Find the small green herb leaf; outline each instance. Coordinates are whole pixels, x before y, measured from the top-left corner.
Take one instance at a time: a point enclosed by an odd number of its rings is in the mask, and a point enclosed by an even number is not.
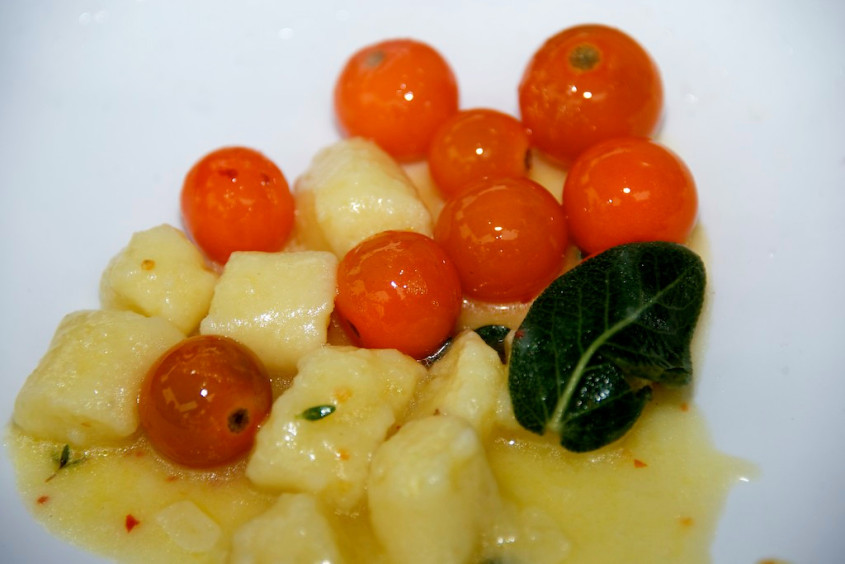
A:
[[[57,466],[56,471],[45,480],[47,482],[55,478],[58,474],[58,472],[66,468],[73,466],[82,462],[85,460],[84,454],[74,459],[73,459],[69,444],[65,444],[60,452],[52,457]]]
[[[486,344],[492,348],[498,353],[500,360],[504,363],[506,359],[506,352],[505,341],[507,336],[510,332],[510,328],[502,325],[485,325],[474,330],[483,339]]]
[[[324,418],[332,414],[336,409],[335,405],[327,404],[325,405],[318,405],[306,409],[298,416],[301,418],[310,421],[316,421]]]
[[[642,378],[674,386],[688,384],[692,371],[689,347],[702,304],[705,285],[705,271],[700,258],[685,247],[673,243],[651,242],[618,246],[587,260],[552,283],[536,300],[515,335],[510,357],[509,384],[515,416],[523,427],[538,434],[551,430],[560,435],[562,446],[575,451],[593,450],[618,439],[632,427],[651,395],[649,387],[634,387],[629,379]]]
[[[69,444],[65,444],[63,448],[59,457],[58,464],[58,469],[60,470],[66,466],[67,466],[70,461],[70,449]]]

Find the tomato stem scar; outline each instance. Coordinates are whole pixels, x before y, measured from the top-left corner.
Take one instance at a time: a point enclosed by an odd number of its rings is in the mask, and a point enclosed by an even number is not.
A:
[[[584,71],[590,70],[597,65],[601,58],[599,50],[595,46],[588,44],[577,45],[570,53],[569,62],[575,68]]]
[[[244,408],[240,408],[229,415],[227,422],[229,430],[235,433],[241,432],[244,428],[248,426],[250,420],[248,411]]]

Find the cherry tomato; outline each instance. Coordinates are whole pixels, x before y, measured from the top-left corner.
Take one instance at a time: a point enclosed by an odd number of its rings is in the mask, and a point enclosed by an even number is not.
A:
[[[440,213],[435,229],[435,239],[446,251],[456,265],[465,294],[484,301],[495,302],[527,301],[535,297],[561,272],[567,240],[563,211],[557,200],[543,187],[526,177],[481,181],[448,201]]]
[[[336,309],[349,328],[354,341],[367,348],[394,348],[419,360],[432,353],[446,340],[453,330],[462,305],[462,295],[458,274],[446,253],[430,238],[421,234],[405,231],[386,231],[368,238],[348,252],[339,263],[338,272]]]
[[[227,147],[210,153],[193,166],[185,178],[181,196],[181,208],[186,228],[196,243],[212,261],[224,264],[233,251],[262,251],[273,252],[281,250],[290,235],[294,219],[294,201],[285,177],[275,164],[257,151],[241,147]]]
[[[524,72],[519,88],[519,104],[523,123],[531,130],[532,143],[542,151],[565,165],[569,165],[583,150],[605,139],[624,136],[649,136],[653,134],[660,118],[663,103],[662,84],[657,67],[646,51],[634,40],[623,32],[602,25],[582,25],[567,29],[548,39],[534,55]]]
[[[368,46],[355,53],[344,66],[335,87],[335,109],[341,128],[347,136],[359,136],[371,139],[395,158],[403,162],[425,157],[432,137],[438,126],[458,110],[458,90],[455,78],[447,62],[436,50],[424,43],[409,39],[394,39]]]
[[[203,335],[189,338],[167,351],[150,369],[142,386],[138,404],[141,424],[155,449],[169,459],[189,467],[208,468],[232,462],[251,449],[257,429],[270,412],[272,401],[271,383],[263,364],[248,348],[227,337]]]
[[[565,182],[563,194],[563,207],[570,235],[577,246],[586,254],[594,254],[616,245],[630,242],[660,240],[682,243],[686,241],[696,221],[698,204],[695,183],[689,170],[679,157],[666,148],[649,140],[637,138],[622,138],[603,142],[589,149],[581,155],[571,168]]]
[[[515,117],[493,110],[485,109],[473,109],[459,112],[444,123],[436,132],[429,148],[428,161],[432,177],[441,193],[448,198],[472,182],[485,178],[518,177],[526,176],[529,165],[529,140],[527,130]]]

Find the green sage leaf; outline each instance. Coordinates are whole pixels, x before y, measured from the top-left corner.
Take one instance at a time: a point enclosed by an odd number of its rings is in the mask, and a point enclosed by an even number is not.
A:
[[[563,446],[576,451],[593,450],[618,439],[633,425],[650,397],[650,389],[634,385],[636,379],[645,379],[673,386],[689,384],[692,373],[690,344],[703,302],[706,273],[701,259],[687,248],[673,243],[650,242],[622,245],[608,250],[585,261],[552,283],[535,301],[514,337],[509,368],[509,388],[516,418],[523,427],[538,434],[551,430],[559,435]]]
[[[498,354],[501,361],[505,364],[506,358],[506,347],[505,342],[510,330],[507,326],[499,325],[485,325],[474,330],[487,345],[494,349]]]
[[[592,365],[585,370],[584,376],[569,407],[563,414],[563,419],[560,428],[560,442],[566,449],[577,452],[585,452],[599,448],[622,437],[633,425],[641,413],[645,405],[651,398],[651,387],[645,386],[635,391],[618,368],[608,361]]]

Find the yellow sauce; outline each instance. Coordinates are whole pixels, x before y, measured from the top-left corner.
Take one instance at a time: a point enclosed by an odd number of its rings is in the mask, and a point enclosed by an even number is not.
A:
[[[561,526],[571,541],[571,552],[566,562],[591,563],[610,562],[645,562],[709,563],[709,548],[721,508],[729,489],[748,469],[739,461],[721,454],[714,449],[701,416],[679,394],[659,390],[631,433],[618,443],[592,453],[580,455],[564,451],[552,440],[546,442],[513,438],[521,448],[513,448],[505,438],[492,445],[490,458],[505,495],[512,496],[522,504],[542,506]]]
[[[517,431],[499,431],[485,446],[504,501],[540,512],[564,533],[570,547],[557,561],[569,563],[634,562],[709,563],[709,548],[721,508],[729,490],[748,470],[744,463],[714,450],[703,419],[682,393],[659,389],[633,430],[621,441],[590,454],[572,454],[551,439]],[[36,519],[55,534],[79,546],[123,562],[225,562],[231,535],[239,526],[270,507],[276,496],[261,492],[242,475],[242,465],[221,473],[189,472],[159,459],[141,439],[122,449],[103,449],[71,454],[71,462],[84,455],[84,460],[57,471],[56,459],[63,445],[35,440],[11,426],[6,440],[17,474],[20,493]],[[180,548],[179,530],[173,538],[157,515],[162,509],[187,498],[219,526],[221,534],[207,552]],[[339,543],[350,562],[384,562],[365,515],[351,517],[336,516],[334,523]]]

